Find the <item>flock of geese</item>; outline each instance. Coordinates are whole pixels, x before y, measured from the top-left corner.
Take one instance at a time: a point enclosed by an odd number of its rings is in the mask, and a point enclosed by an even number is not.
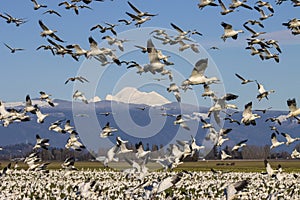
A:
[[[282,172],[281,165],[275,171],[265,159],[266,173],[238,173],[214,171],[210,172],[179,172],[169,171],[183,163],[184,159],[204,150],[206,146],[201,146],[193,135],[189,141],[179,141],[175,144],[171,144],[166,153],[163,157],[153,158],[150,151],[145,151],[142,142],[136,144],[134,149],[127,148],[130,141],[117,134],[119,128],[111,127],[108,121],[99,134],[99,140],[110,137],[114,137],[116,142],[107,152],[103,162],[106,167],[113,162],[120,162],[120,156],[131,166],[123,172],[107,171],[78,170],[74,165],[76,158],[68,157],[61,166],[61,171],[53,171],[46,169],[50,162],[43,162],[39,155],[42,150],[48,150],[51,142],[46,138],[42,138],[36,133],[36,142],[31,153],[23,160],[28,166],[28,171],[14,169],[9,165],[2,170],[0,187],[1,191],[0,198],[22,199],[41,198],[48,199],[52,198],[71,199],[77,198],[98,199],[173,199],[172,196],[179,199],[193,199],[206,198],[221,199],[225,196],[227,200],[237,197],[244,199],[263,198],[273,199],[282,196],[288,195],[292,198],[299,198],[298,176]],[[142,75],[148,73],[155,75],[168,76],[171,85],[166,90],[173,93],[176,100],[181,103],[181,93],[191,89],[197,85],[203,85],[204,91],[202,97],[211,99],[214,103],[208,110],[207,117],[213,117],[214,124],[200,117],[201,128],[209,131],[205,138],[220,147],[229,139],[228,134],[232,129],[221,129],[221,121],[225,120],[238,125],[255,126],[261,115],[252,111],[253,101],[246,103],[240,121],[234,118],[235,112],[228,113],[228,111],[236,110],[237,106],[229,102],[236,100],[239,96],[228,92],[220,97],[212,89],[214,85],[220,83],[220,79],[214,76],[208,77],[205,70],[209,67],[209,58],[201,58],[195,63],[190,75],[181,84],[175,83],[171,68],[174,64],[165,53],[154,46],[157,41],[165,45],[177,45],[179,52],[190,50],[197,55],[200,51],[199,46],[191,37],[196,35],[202,38],[203,34],[195,29],[184,30],[174,23],[170,23],[171,27],[176,31],[177,35],[169,35],[165,29],[154,29],[150,34],[151,38],[145,40],[146,46],[134,45],[143,55],[148,53],[149,63],[142,65],[133,60],[129,61],[119,59],[114,49],[98,46],[98,42],[91,36],[88,37],[89,49],[85,49],[76,43],[65,45],[66,41],[60,38],[58,31],[53,29],[41,20],[37,22],[41,29],[40,36],[46,38],[47,44],[38,46],[36,50],[50,50],[53,55],[70,56],[78,62],[81,57],[96,59],[103,66],[115,65],[119,66],[126,65],[127,69],[136,68],[137,74]],[[257,19],[245,21],[243,27],[252,34],[247,40],[247,49],[251,50],[251,55],[259,55],[261,60],[273,59],[278,63],[281,50],[278,41],[271,39],[266,41],[259,37],[267,32],[258,32],[253,28],[264,28],[264,22],[275,14],[273,6],[269,2],[257,1],[253,7],[245,1],[233,0],[231,4],[226,5],[220,0],[216,3],[212,0],[202,0],[197,4],[202,13],[208,7],[221,7],[220,15],[227,15],[239,9],[245,9],[257,11],[261,16]],[[135,5],[128,1],[129,11],[125,12],[126,17],[118,20],[118,24],[106,22],[94,25],[89,31],[99,30],[100,34],[111,34],[101,37],[111,46],[117,47],[121,51],[126,50],[126,44],[133,41],[117,38],[118,33],[115,27],[134,25],[137,29],[153,18],[159,18],[159,13],[150,12],[141,10]],[[4,127],[9,127],[11,123],[26,122],[36,117],[37,123],[44,123],[49,115],[42,113],[42,109],[27,95],[23,109],[6,108],[4,103],[0,101],[0,119]],[[70,135],[64,148],[81,151],[86,148],[80,141],[77,133],[70,120],[58,120],[50,124],[49,130],[62,134]],[[58,8],[63,6],[67,10],[73,10],[77,16],[80,9],[88,9],[92,11],[92,2],[103,2],[104,0],[72,0],[58,3]],[[271,143],[270,150],[284,144],[288,145],[297,142],[300,138],[274,130],[270,137]],[[235,76],[240,80],[242,85],[249,84],[256,84],[258,92],[256,96],[258,102],[269,99],[276,90],[266,90],[263,84],[255,80],[249,80],[236,73]],[[230,38],[236,40],[244,30],[236,30],[229,22],[220,22],[225,32],[219,37],[225,42]],[[295,99],[287,99],[287,105],[289,112],[285,118],[299,120],[300,111]],[[169,117],[174,117],[174,125],[189,131],[188,120],[182,112],[175,115],[164,113]],[[300,33],[300,20],[295,18],[281,24],[288,28],[295,37]],[[8,24],[12,23],[18,27],[28,22],[26,18],[16,18],[5,12],[0,15]],[[41,90],[40,95],[40,101],[44,101],[51,107],[56,106],[50,95]],[[156,162],[164,168],[164,172],[150,172],[147,166],[148,162]],[[76,90],[73,94],[73,99],[81,101],[85,104],[89,103],[83,92]],[[88,78],[81,76],[68,77],[65,83],[78,81],[83,84],[89,82]],[[247,145],[248,139],[244,139],[232,146],[232,151],[238,151]],[[31,0],[34,11],[48,9],[47,5],[40,4],[35,0]],[[4,43],[12,54],[26,49],[13,47]],[[59,12],[51,9],[42,13],[62,17]],[[281,126],[281,122],[278,116],[266,120]],[[223,149],[220,156],[222,160],[233,157]],[[290,158],[300,158],[300,153],[295,148]],[[292,0],[293,7],[300,6],[300,1]],[[285,4],[287,0],[277,0],[276,5]],[[280,141],[276,138],[280,135],[284,137],[286,141]],[[265,110],[260,110],[263,114],[270,109]],[[210,49],[219,50],[218,46]],[[44,178],[50,175],[52,179]]]

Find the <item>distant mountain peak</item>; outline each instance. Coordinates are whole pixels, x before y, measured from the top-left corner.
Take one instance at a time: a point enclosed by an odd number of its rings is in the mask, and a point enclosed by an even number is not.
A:
[[[124,103],[139,104],[145,104],[151,106],[156,106],[163,105],[169,103],[170,103],[170,101],[158,93],[154,91],[148,92],[142,92],[137,89],[138,88],[129,87],[125,87],[115,95],[107,95],[105,99],[111,101],[115,101]]]

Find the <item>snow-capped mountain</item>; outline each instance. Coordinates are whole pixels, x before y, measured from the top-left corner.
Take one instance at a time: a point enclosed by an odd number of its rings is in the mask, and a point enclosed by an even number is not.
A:
[[[153,91],[148,93],[146,92],[142,92],[135,88],[131,87],[125,87],[115,95],[107,95],[105,99],[110,101],[114,101],[131,104],[145,104],[151,106],[156,106],[163,105],[169,103],[170,103],[170,101],[161,95],[156,92]]]

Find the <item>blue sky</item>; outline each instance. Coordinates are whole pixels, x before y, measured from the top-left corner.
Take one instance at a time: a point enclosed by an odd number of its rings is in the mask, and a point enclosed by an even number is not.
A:
[[[286,99],[295,97],[300,103],[300,96],[297,91],[300,81],[298,77],[300,72],[298,59],[300,47],[300,35],[294,36],[281,24],[293,18],[299,18],[299,8],[293,8],[289,1],[279,6],[275,5],[275,1],[271,2],[275,11],[274,16],[264,21],[265,29],[254,26],[255,30],[269,32],[265,37],[278,40],[282,51],[280,55],[280,63],[276,63],[274,60],[262,61],[257,57],[252,57],[246,49],[246,38],[251,37],[247,31],[239,36],[238,40],[227,39],[225,43],[220,37],[223,33],[222,21],[232,24],[235,29],[244,29],[242,24],[249,19],[258,19],[259,13],[255,10],[248,10],[240,7],[238,12],[234,12],[224,16],[220,15],[221,7],[206,7],[201,11],[197,6],[198,1],[192,0],[183,1],[177,0],[150,0],[146,1],[132,0],[131,3],[141,10],[159,14],[141,26],[144,27],[156,27],[164,29],[171,29],[170,22],[174,23],[186,31],[196,29],[204,35],[192,37],[206,49],[212,46],[217,46],[222,50],[218,51],[208,50],[209,55],[219,70],[227,92],[238,94],[239,98],[235,102],[241,110],[245,104],[253,100],[255,108],[265,108],[271,106],[275,109],[287,110]],[[92,36],[100,43],[102,37],[108,33],[101,34],[97,31],[90,31],[91,26],[105,22],[117,23],[118,19],[130,19],[124,12],[133,12],[126,2],[120,0],[100,2],[93,2],[89,5],[94,10],[82,9],[77,16],[72,10],[67,10],[57,5],[62,1],[52,1],[39,0],[39,4],[45,4],[49,7],[35,11],[31,0],[23,1],[14,2],[7,0],[0,0],[0,13],[6,12],[17,18],[26,18],[28,22],[18,27],[12,24],[7,24],[4,19],[0,19],[0,39],[1,67],[2,71],[0,76],[1,92],[0,98],[4,101],[24,101],[27,93],[36,98],[41,90],[51,94],[53,98],[70,100],[73,92],[73,84],[65,85],[65,80],[69,77],[75,76],[84,60],[82,57],[78,63],[69,56],[61,57],[52,55],[49,51],[35,50],[39,45],[48,43],[45,38],[40,37],[41,29],[38,24],[38,20],[42,20],[49,28],[58,30],[57,35],[70,44],[76,43],[87,49],[89,48],[88,37]],[[233,73],[238,73],[246,78],[255,79],[262,83],[267,90],[274,89],[275,93],[271,95],[269,101],[264,99],[260,102],[256,101],[257,89],[255,84],[242,86]],[[107,82],[98,86],[96,94],[103,98],[111,92],[111,83]],[[25,51],[13,54],[1,43],[6,43],[14,47],[25,48]],[[180,66],[179,64],[173,67],[188,76],[193,66]],[[41,14],[48,9],[55,9],[63,16],[61,18],[54,15]],[[119,25],[116,29],[118,33],[136,28],[132,25],[126,26]],[[126,71],[123,65],[121,69],[114,65],[110,65],[112,73]],[[143,64],[147,63],[147,55],[138,54],[136,59],[140,59]],[[193,89],[201,95],[202,91],[202,86],[198,86]],[[176,101],[174,96],[167,94],[162,94],[172,101]],[[146,35],[145,40],[145,45],[150,36]],[[228,0],[223,2],[228,6],[230,2]],[[249,1],[249,5],[253,7],[254,3]],[[206,100],[199,100],[205,104]],[[154,41],[155,45],[160,42]],[[199,55],[199,59],[204,58]],[[161,77],[146,75],[152,77]]]

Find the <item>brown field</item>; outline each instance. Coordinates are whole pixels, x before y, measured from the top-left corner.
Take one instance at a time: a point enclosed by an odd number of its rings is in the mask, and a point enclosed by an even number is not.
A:
[[[204,171],[210,171],[211,168],[218,170],[238,172],[260,172],[265,171],[264,163],[263,160],[228,160],[224,161],[216,160],[208,160],[206,161],[190,162],[186,162],[178,166],[175,170]],[[280,164],[285,172],[300,172],[300,160],[269,160],[269,162],[273,168],[277,168],[278,164]],[[84,169],[82,170],[91,169],[104,169],[102,162],[85,162],[76,162],[75,165],[78,169]],[[127,163],[123,162],[116,163],[111,163],[109,166],[115,169],[122,169],[131,167]],[[56,162],[52,162],[48,165],[48,169],[60,169],[62,162],[58,162],[54,161]],[[161,166],[156,163],[150,163],[146,166],[148,166],[150,170],[157,169]],[[19,169],[24,168],[22,169],[27,169],[27,165],[19,161]],[[7,165],[10,161],[1,161],[0,169],[1,169]],[[12,162],[13,166],[15,164]]]

